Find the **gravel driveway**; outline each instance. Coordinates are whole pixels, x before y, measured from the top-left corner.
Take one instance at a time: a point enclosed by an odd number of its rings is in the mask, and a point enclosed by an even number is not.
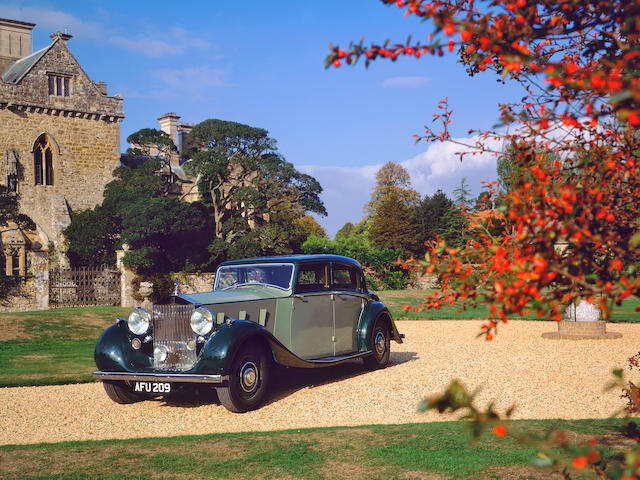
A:
[[[555,322],[535,322],[513,321],[500,329],[497,338],[490,342],[475,338],[482,321],[437,321],[398,322],[399,331],[407,335],[403,346],[392,342],[391,367],[373,372],[365,371],[360,361],[328,369],[312,370],[283,370],[277,373],[269,402],[259,410],[243,414],[230,413],[218,403],[215,394],[198,399],[153,400],[131,405],[120,405],[110,402],[99,383],[60,386],[0,388],[0,444],[20,444],[74,440],[184,435],[221,432],[257,431],[327,426],[418,422],[444,420],[448,417],[431,413],[423,414],[416,412],[416,405],[423,397],[443,390],[451,379],[457,378],[470,388],[483,387],[477,401],[483,405],[495,399],[499,410],[516,403],[515,418],[603,418],[624,405],[619,391],[603,392],[604,385],[610,381],[612,368],[626,367],[626,359],[640,349],[640,324],[609,324],[607,330],[623,333],[623,338],[610,340],[550,340],[541,338],[541,333],[558,330]]]

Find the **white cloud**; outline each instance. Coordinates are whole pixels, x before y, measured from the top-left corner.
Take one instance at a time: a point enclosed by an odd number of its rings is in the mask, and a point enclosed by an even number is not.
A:
[[[216,68],[204,65],[205,66],[183,68],[181,69],[162,69],[151,72],[151,76],[161,81],[163,85],[153,96],[159,96],[186,95],[193,101],[210,97],[209,89],[224,87],[229,85],[226,79],[227,73],[227,69]]]
[[[160,57],[166,55],[177,55],[182,54],[194,48],[203,50],[207,50],[211,48],[211,44],[203,39],[193,37],[181,28],[176,27],[169,30],[169,34],[159,32],[132,37],[126,36],[115,36],[109,39],[110,42],[116,45],[146,56],[155,57]]]
[[[415,87],[422,86],[426,85],[429,81],[429,77],[417,76],[401,76],[399,77],[392,77],[384,79],[381,84],[384,87]]]
[[[183,50],[178,46],[152,37],[141,37],[133,38],[121,36],[117,36],[110,39],[111,43],[117,46],[151,57],[159,57],[165,55],[177,54],[182,53]]]
[[[104,36],[104,27],[97,22],[81,20],[66,12],[39,7],[22,7],[15,5],[0,5],[0,17],[35,23],[46,31],[48,30],[52,33],[58,30],[65,31],[75,36],[82,36],[96,39]]]
[[[182,28],[178,27],[171,28],[167,31],[159,31],[143,32],[137,35],[130,35],[114,33],[119,27],[112,28],[101,22],[83,20],[63,11],[39,7],[23,7],[15,5],[0,5],[0,17],[25,21],[34,23],[45,31],[52,33],[58,30],[66,31],[72,35],[106,41],[117,46],[145,56],[154,57],[160,57],[166,55],[180,55],[192,49],[208,50],[212,48],[212,44],[207,40],[195,37]],[[106,20],[108,12],[100,7],[96,10],[98,16]]]
[[[483,188],[482,181],[491,181],[496,179],[496,157],[490,152],[473,155],[466,155],[461,162],[455,153],[466,150],[461,146],[450,143],[431,143],[424,152],[400,163],[410,172],[413,187],[423,196],[427,194],[431,195],[440,189],[451,197],[454,189],[459,186],[462,178],[466,179],[475,197]],[[323,187],[322,199],[327,209],[328,217],[317,218],[331,236],[347,222],[356,223],[362,219],[364,206],[369,200],[375,184],[375,174],[382,165],[370,165],[359,167],[341,167],[310,165],[301,165],[298,169],[315,177]],[[475,144],[476,137],[455,139],[466,144]],[[495,142],[492,146],[500,149],[499,143]]]

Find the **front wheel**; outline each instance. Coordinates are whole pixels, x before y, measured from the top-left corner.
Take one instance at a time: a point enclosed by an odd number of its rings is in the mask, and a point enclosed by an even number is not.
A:
[[[240,413],[258,408],[266,397],[269,377],[268,358],[263,348],[259,347],[250,348],[245,346],[238,354],[234,360],[231,369],[227,386],[215,388],[222,405],[230,411]]]
[[[136,393],[125,387],[119,382],[103,382],[103,386],[108,397],[115,402],[121,404],[130,404],[146,400],[147,396],[142,394]]]
[[[369,355],[363,358],[364,365],[368,368],[372,370],[384,368],[389,365],[390,349],[390,335],[388,325],[383,317],[379,316],[375,321],[371,334],[371,338],[372,354]]]

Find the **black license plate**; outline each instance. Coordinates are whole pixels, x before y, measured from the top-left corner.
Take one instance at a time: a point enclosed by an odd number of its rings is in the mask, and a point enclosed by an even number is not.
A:
[[[166,394],[171,392],[171,383],[167,382],[142,382],[138,381],[134,383],[134,392],[154,394]]]

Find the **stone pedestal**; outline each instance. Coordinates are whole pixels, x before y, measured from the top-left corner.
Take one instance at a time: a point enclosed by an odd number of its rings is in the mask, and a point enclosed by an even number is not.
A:
[[[606,332],[606,322],[602,321],[563,321],[558,322],[558,331],[543,333],[541,337],[552,339],[573,339],[577,340],[584,339],[613,339],[622,337],[622,334],[617,332]]]
[[[622,334],[615,332],[606,333],[606,325],[605,321],[600,320],[600,310],[594,305],[582,299],[578,304],[572,304],[567,307],[564,313],[564,317],[562,321],[558,322],[558,332],[550,332],[542,334],[543,338],[560,339],[612,339],[622,337]]]
[[[121,271],[121,307],[133,307],[137,305],[137,302],[133,296],[133,290],[132,285],[135,273],[124,266],[122,260],[126,250],[118,250],[116,253],[117,268]]]

